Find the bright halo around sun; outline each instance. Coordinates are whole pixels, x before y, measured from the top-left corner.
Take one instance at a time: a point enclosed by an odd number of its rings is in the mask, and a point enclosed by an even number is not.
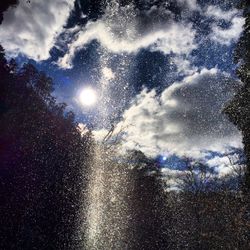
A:
[[[79,96],[79,101],[80,101],[82,105],[87,106],[92,106],[96,103],[97,99],[96,91],[90,87],[89,87],[82,89]]]

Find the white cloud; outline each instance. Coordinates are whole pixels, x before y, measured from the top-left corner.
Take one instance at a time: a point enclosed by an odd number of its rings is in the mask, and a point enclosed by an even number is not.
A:
[[[106,129],[102,129],[98,130],[94,130],[92,131],[95,139],[99,142],[103,141],[103,140],[108,133],[109,131]]]
[[[148,12],[137,12],[132,4],[122,7],[117,3],[113,1],[107,7],[105,13],[101,18],[94,22],[89,21],[78,33],[72,36],[73,38],[64,57],[60,58],[58,64],[63,68],[68,68],[72,67],[72,60],[77,52],[92,41],[97,40],[104,49],[109,52],[118,54],[123,53],[135,53],[143,48],[147,48],[153,51],[160,51],[166,54],[172,53],[181,54],[188,54],[197,47],[194,40],[196,33],[191,24],[174,21],[173,13],[166,9],[154,6]]]
[[[243,29],[244,22],[245,22],[244,18],[235,16],[231,22],[232,22],[231,26],[227,29],[224,29],[216,25],[214,25],[212,26],[212,30],[211,39],[221,44],[229,45],[233,42],[237,41]]]
[[[111,52],[116,53],[136,53],[140,49],[145,48],[149,48],[154,51],[161,51],[166,54],[169,54],[171,52],[178,54],[185,54],[190,52],[197,47],[194,43],[195,32],[190,25],[185,25],[178,23],[173,23],[170,25],[168,25],[163,29],[156,30],[144,35],[139,35],[139,34],[135,37],[121,37],[117,36],[107,24],[102,21],[95,21],[97,22],[88,23],[84,30],[80,31],[77,35],[74,41],[70,44],[69,49],[65,56],[59,60],[59,65],[63,68],[68,68],[72,67],[72,61],[77,51],[81,49],[90,42],[94,40],[98,40],[103,47]]]
[[[175,64],[177,68],[177,72],[181,75],[191,75],[195,73],[198,69],[196,66],[192,65],[192,63],[187,59],[182,56],[174,56],[171,62]]]
[[[102,74],[106,81],[107,80],[111,80],[115,78],[115,74],[113,73],[112,69],[107,67],[103,67],[102,70]]]
[[[228,175],[233,173],[233,169],[229,159],[227,156],[223,156],[221,157],[217,156],[207,161],[207,163],[210,167],[214,167],[215,168],[217,172],[219,177],[224,177]]]
[[[227,11],[223,11],[222,9],[217,6],[211,5],[209,5],[206,10],[205,14],[206,16],[215,18],[217,20],[223,19],[227,21],[231,21],[233,17],[235,17],[238,13],[239,15],[239,10],[235,9],[234,8]]]
[[[189,10],[193,11],[197,11],[200,10],[200,6],[198,5],[197,0],[177,0],[177,1],[180,5],[185,7],[186,6]]]
[[[243,29],[243,26],[245,21],[241,14],[239,10],[235,9],[234,8],[226,11],[223,10],[217,6],[209,5],[211,6],[208,6],[205,12],[205,16],[214,18],[216,22],[212,24],[212,32],[210,35],[211,40],[212,40],[221,44],[228,45],[229,45],[233,42],[237,41]],[[220,20],[225,20],[225,21],[230,23],[230,26],[227,28],[223,28],[217,25]]]
[[[185,77],[182,82],[177,82],[164,90],[159,97],[154,90],[150,91],[144,90],[139,94],[130,108],[123,113],[123,120],[118,126],[122,124],[124,126],[128,125],[126,139],[124,146],[128,149],[138,149],[150,156],[154,156],[162,154],[166,151],[180,155],[190,155],[194,157],[200,157],[203,150],[223,151],[228,146],[241,146],[241,137],[238,131],[228,120],[226,116],[221,113],[224,105],[232,96],[238,83],[225,74],[215,69],[204,69],[190,76]]]
[[[0,42],[10,56],[15,56],[21,53],[35,60],[44,60],[49,58],[49,51],[53,46],[57,37],[62,31],[65,24],[74,5],[74,0],[49,0],[45,2],[38,0],[33,0],[29,2],[24,0],[20,0],[19,5],[15,8],[9,8],[4,14],[3,24],[0,27]]]
[[[174,14],[169,10],[162,6],[153,5],[149,10],[145,12],[137,13],[132,4],[122,7],[115,1],[107,6],[104,16],[100,19],[94,22],[88,22],[86,26],[82,28],[77,33],[72,35],[72,39],[64,56],[58,60],[58,65],[63,68],[71,68],[74,57],[76,53],[93,40],[97,40],[104,49],[114,53],[134,53],[143,48],[147,48],[153,51],[160,51],[166,54],[174,53],[178,55],[187,55],[193,50],[197,48],[195,41],[196,32],[190,23],[183,19],[183,23],[174,21]],[[224,11],[218,7],[210,5],[204,11],[204,16],[212,17],[217,21],[221,19],[231,23],[230,27],[226,29],[221,28],[216,21],[212,26],[212,31],[210,38],[219,43],[228,45],[239,38],[245,20],[240,15],[239,11],[235,9]],[[184,9],[187,8],[192,11],[196,10],[201,11],[200,7],[196,0],[178,0],[176,4]],[[184,64],[188,63],[183,60]]]

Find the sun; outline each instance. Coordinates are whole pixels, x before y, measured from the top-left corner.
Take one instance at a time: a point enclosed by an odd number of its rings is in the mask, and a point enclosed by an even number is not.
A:
[[[87,88],[82,89],[79,96],[79,101],[80,101],[82,105],[87,106],[92,106],[96,103],[97,99],[96,91],[92,88],[91,87],[87,87]]]

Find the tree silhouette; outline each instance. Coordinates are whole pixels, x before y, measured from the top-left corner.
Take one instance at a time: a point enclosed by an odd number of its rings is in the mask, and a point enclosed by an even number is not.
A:
[[[245,182],[247,187],[250,188],[250,73],[249,75],[250,69],[250,14],[249,10],[250,4],[248,0],[243,0],[241,3],[241,7],[244,9],[243,14],[245,18],[245,23],[243,32],[238,43],[237,47],[235,51],[235,62],[238,63],[237,74],[242,82],[244,84],[239,91],[232,100],[226,108],[225,112],[229,117],[232,122],[242,131],[244,147],[246,155],[247,161],[246,178]]]
[[[167,232],[169,229],[171,220],[171,216],[167,208],[167,194],[164,190],[164,185],[162,185],[160,170],[156,160],[147,158],[141,151],[131,151],[128,157],[129,162],[134,166],[129,172],[131,183],[130,188],[129,186],[130,193],[128,201],[131,205],[131,228],[130,232],[131,244],[130,249],[167,249],[171,244],[171,240]]]
[[[0,160],[1,164],[0,175],[0,199],[2,204],[0,212],[1,218],[0,249],[77,249],[77,245],[83,244],[75,234],[80,224],[78,214],[81,207],[83,190],[87,173],[87,167],[90,161],[92,140],[91,133],[81,135],[74,120],[74,114],[66,111],[66,104],[57,104],[55,99],[51,94],[53,87],[53,80],[37,70],[33,65],[26,64],[19,70],[13,59],[8,64],[4,57],[4,52],[1,46],[0,53],[0,88],[1,92],[0,99],[1,110],[0,115]]]

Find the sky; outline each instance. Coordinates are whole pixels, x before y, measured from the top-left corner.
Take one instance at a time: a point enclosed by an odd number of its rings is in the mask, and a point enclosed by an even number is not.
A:
[[[141,0],[137,1],[115,0],[106,1],[96,0],[50,0],[46,1],[34,0],[21,0],[15,8],[10,8],[5,12],[0,30],[0,42],[4,48],[8,57],[14,57],[20,63],[29,62],[52,77],[55,83],[54,94],[59,102],[67,102],[67,109],[75,112],[77,122],[84,127],[83,123],[92,128],[97,139],[102,139],[114,123],[117,132],[123,129],[123,149],[139,149],[149,157],[176,155],[206,158],[211,165],[227,165],[229,160],[224,156],[234,148],[241,148],[241,134],[228,120],[222,110],[241,85],[234,72],[236,66],[233,62],[233,50],[240,36],[244,22],[241,11],[237,8],[238,0],[171,0],[167,1],[153,0]],[[97,92],[97,103],[91,107],[82,105],[79,98],[82,89],[90,87]]]

